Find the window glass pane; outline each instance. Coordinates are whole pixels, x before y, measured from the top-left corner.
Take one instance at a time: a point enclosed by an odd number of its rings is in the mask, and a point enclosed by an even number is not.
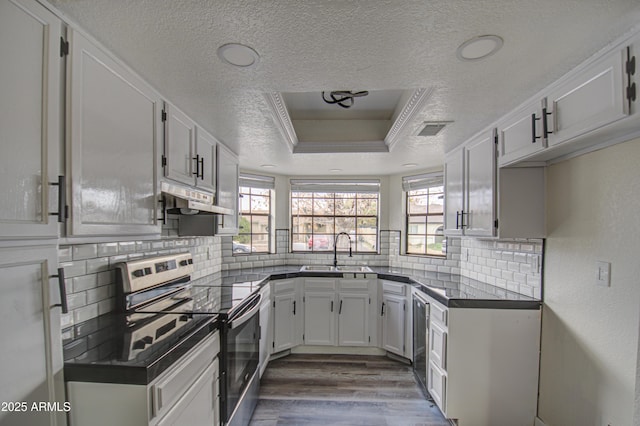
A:
[[[426,216],[409,216],[408,219],[409,220],[407,232],[409,235],[414,234],[426,234],[427,229],[426,228]]]
[[[377,252],[377,234],[375,235],[358,235],[356,243],[356,250],[360,252]]]
[[[338,217],[335,219],[336,229],[336,233],[341,232],[346,232],[350,234],[355,234],[356,225],[356,221],[355,217]]]
[[[334,216],[334,202],[333,198],[314,198],[313,205],[313,215],[330,216]]]
[[[269,189],[255,188],[251,188],[251,194],[254,195],[259,195],[268,196],[270,195],[270,191]]]
[[[377,216],[378,210],[378,199],[360,199],[360,197],[357,201],[357,215],[360,216],[370,215],[371,216]]]
[[[426,254],[426,237],[424,236],[408,235],[408,243],[407,252],[414,254]]]
[[[442,214],[444,210],[443,208],[444,198],[443,194],[438,194],[436,195],[430,195],[429,198],[429,203],[428,210],[429,214]]]
[[[264,216],[254,215],[251,222],[251,232],[255,234],[258,233],[268,233],[269,229],[269,220],[268,216]]]
[[[427,196],[412,196],[408,198],[408,214],[427,214]]]
[[[336,193],[335,196],[336,199],[355,199],[356,197],[356,193]]]
[[[351,216],[355,215],[355,198],[346,199],[348,198],[337,198],[335,201],[335,212],[336,216]]]
[[[315,216],[313,219],[313,233],[316,234],[327,233],[333,234],[335,233],[334,226],[334,217],[321,217]]]
[[[377,234],[377,218],[357,218],[357,232],[360,236],[360,234]]]
[[[434,255],[443,255],[443,242],[444,236],[427,236],[427,254]]]
[[[305,233],[311,233],[312,229],[312,217],[292,217],[292,233],[298,233],[302,234]]]
[[[240,218],[239,225],[239,233],[242,234],[250,234],[251,232],[251,216],[247,215],[245,215]]]
[[[314,234],[309,238],[308,242],[308,246],[309,250],[320,251],[333,250],[333,235]]]
[[[251,207],[252,213],[257,213],[268,214],[270,211],[270,197],[251,195],[250,200],[251,198]]]
[[[264,253],[269,251],[269,235],[267,234],[253,234],[252,237],[252,245],[256,250],[254,251],[258,252],[262,252]]]
[[[250,206],[250,196],[248,195],[243,195],[240,199],[240,205],[242,215],[251,213]]]

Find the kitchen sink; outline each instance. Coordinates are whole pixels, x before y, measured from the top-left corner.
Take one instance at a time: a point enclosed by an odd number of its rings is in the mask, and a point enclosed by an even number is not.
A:
[[[339,266],[335,267],[330,265],[306,265],[301,267],[300,272],[333,272],[368,273],[374,272],[367,266]]]
[[[336,267],[336,270],[340,272],[354,272],[369,273],[374,272],[367,266],[340,266]]]
[[[306,265],[301,267],[300,271],[302,272],[306,271],[311,272],[331,272],[336,271],[335,267],[330,265]]]

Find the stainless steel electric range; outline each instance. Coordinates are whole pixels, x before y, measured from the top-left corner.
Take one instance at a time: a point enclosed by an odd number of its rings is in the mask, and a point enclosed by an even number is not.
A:
[[[220,276],[192,279],[194,269],[192,255],[183,253],[128,261],[117,265],[116,282],[116,311],[74,326],[72,336],[64,341],[65,380],[139,384],[147,384],[176,362],[194,346],[218,329],[221,335],[220,370],[220,416],[224,425],[247,425],[256,406],[259,389],[259,376],[258,372],[260,331],[259,316],[260,301],[259,286],[254,283],[235,283],[223,284]]]

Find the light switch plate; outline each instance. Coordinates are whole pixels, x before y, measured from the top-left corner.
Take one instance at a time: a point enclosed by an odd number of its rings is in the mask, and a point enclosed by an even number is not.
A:
[[[597,261],[596,264],[596,284],[600,286],[608,287],[610,286],[610,282],[611,262]]]

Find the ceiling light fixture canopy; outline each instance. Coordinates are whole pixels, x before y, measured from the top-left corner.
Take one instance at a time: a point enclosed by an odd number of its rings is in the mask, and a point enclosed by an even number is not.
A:
[[[500,36],[494,35],[483,35],[472,38],[466,41],[459,46],[455,55],[462,61],[475,61],[483,59],[496,53],[503,45],[504,41]]]
[[[341,90],[343,91],[333,91],[329,92],[330,99],[327,99],[324,90],[322,93],[322,97],[325,102],[329,104],[336,104],[343,108],[348,109],[354,105],[354,99],[357,97],[363,97],[368,95],[370,93],[367,91],[361,91],[357,92],[347,91]]]
[[[219,47],[217,51],[218,57],[225,63],[241,68],[253,68],[258,64],[260,57],[258,53],[251,47],[237,43],[229,43]]]

